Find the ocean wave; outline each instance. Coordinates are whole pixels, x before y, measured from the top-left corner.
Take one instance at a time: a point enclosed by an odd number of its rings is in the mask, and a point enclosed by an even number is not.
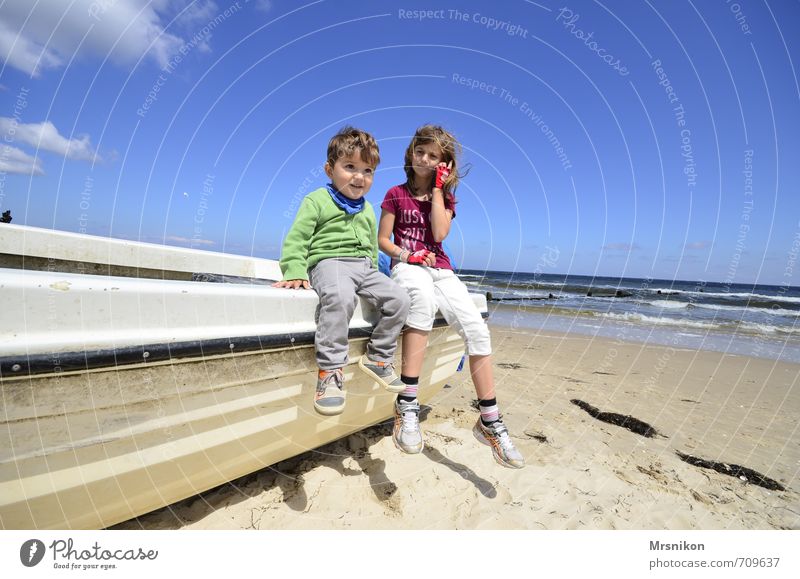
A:
[[[646,292],[655,294],[660,295],[677,295],[681,293],[679,290],[672,288],[638,288],[638,289]]]
[[[740,299],[744,301],[770,302],[780,302],[796,304],[800,304],[800,297],[771,295],[743,292],[736,292],[732,293],[724,292],[713,292],[685,291],[684,294],[716,298],[731,298]]]
[[[743,330],[766,334],[777,334],[800,335],[800,327],[775,326],[764,324],[748,322],[743,322],[739,325]]]
[[[711,330],[718,329],[733,328],[735,324],[709,322],[677,318],[659,317],[649,316],[644,314],[627,312],[623,313],[605,312],[597,312],[595,316],[617,321],[641,323],[666,326],[685,327]]]
[[[624,322],[631,322],[639,324],[649,324],[653,325],[686,328],[691,328],[710,331],[730,331],[754,334],[774,334],[800,335],[800,327],[786,326],[778,326],[761,323],[732,320],[714,322],[697,320],[689,320],[680,318],[660,317],[649,316],[644,314],[627,312],[623,313],[603,312],[605,313],[596,313],[597,317]]]
[[[685,308],[689,306],[689,302],[680,302],[672,300],[656,300],[652,301],[637,302],[642,304],[660,308],[665,309],[681,309]]]
[[[722,311],[746,311],[758,313],[764,313],[772,315],[788,317],[800,317],[800,311],[796,310],[790,310],[779,308],[762,307],[752,306],[741,306],[705,303],[690,303],[689,306],[693,308],[698,308]]]

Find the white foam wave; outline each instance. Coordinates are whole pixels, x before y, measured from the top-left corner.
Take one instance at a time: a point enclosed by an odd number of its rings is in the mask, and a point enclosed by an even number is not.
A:
[[[637,313],[625,312],[627,313],[618,313],[608,312],[599,314],[600,317],[621,321],[643,323],[668,326],[686,327],[711,330],[725,328],[725,324],[721,324],[675,318],[657,317],[649,316]]]
[[[800,317],[800,311],[794,310],[789,310],[781,308],[775,309],[771,308],[755,307],[733,306],[718,304],[708,304],[694,303],[690,305],[695,308],[699,308],[723,311],[747,311],[761,313],[768,313],[773,315],[789,317]]]
[[[716,297],[739,298],[748,300],[755,299],[791,303],[800,303],[800,297],[773,295],[769,295],[753,293],[705,292],[687,291],[681,293],[699,295],[710,297]]]
[[[776,333],[794,335],[800,335],[800,327],[771,326],[771,325],[747,322],[741,322],[740,327],[745,330],[761,333],[776,334]]]
[[[656,307],[664,309],[684,309],[689,305],[688,302],[680,302],[669,300],[657,300],[650,302],[643,302],[646,304]]]
[[[800,327],[775,326],[766,324],[747,322],[739,322],[717,323],[702,321],[673,318],[649,316],[637,313],[609,313],[598,314],[599,317],[619,321],[640,323],[661,326],[669,326],[707,330],[739,330],[752,333],[767,334],[779,334],[800,335]]]
[[[658,294],[660,291],[662,295],[666,295],[677,294],[681,293],[680,290],[673,288],[647,288],[647,292],[652,292]],[[686,293],[691,293],[690,291]]]

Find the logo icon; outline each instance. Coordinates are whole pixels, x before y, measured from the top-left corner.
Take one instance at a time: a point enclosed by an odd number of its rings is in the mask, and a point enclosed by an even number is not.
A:
[[[41,541],[34,538],[23,543],[20,549],[20,559],[23,565],[27,567],[33,567],[40,563],[45,554],[45,544]]]

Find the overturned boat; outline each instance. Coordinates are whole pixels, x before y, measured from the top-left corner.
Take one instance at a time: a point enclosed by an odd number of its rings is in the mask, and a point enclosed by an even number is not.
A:
[[[337,417],[322,417],[311,406],[317,373],[313,343],[317,298],[314,292],[272,288],[270,280],[281,279],[277,261],[5,224],[0,226],[0,293],[3,302],[0,336],[0,529],[90,529],[106,527],[178,501],[391,418],[394,397],[356,367],[378,313],[364,301],[358,305],[350,326],[350,364],[344,370],[348,394],[347,410]],[[431,398],[457,369],[464,353],[463,342],[440,318],[432,332],[420,382],[420,398]],[[474,295],[480,310],[486,315],[485,298]]]

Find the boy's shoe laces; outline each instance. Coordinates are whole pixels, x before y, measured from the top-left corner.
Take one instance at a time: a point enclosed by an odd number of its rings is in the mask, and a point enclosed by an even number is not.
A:
[[[400,402],[398,405],[402,420],[402,430],[409,432],[414,432],[419,430],[419,416],[420,408],[418,403],[414,403]]]
[[[510,468],[524,468],[524,459],[514,445],[509,435],[508,430],[503,421],[499,419],[488,426],[483,425],[479,417],[473,430],[475,437],[482,443],[491,446],[495,460],[503,466]]]
[[[396,446],[405,453],[412,454],[418,454],[423,450],[424,444],[419,422],[419,417],[420,407],[418,401],[408,402],[398,400],[395,403],[394,415],[395,415],[392,438]]]

